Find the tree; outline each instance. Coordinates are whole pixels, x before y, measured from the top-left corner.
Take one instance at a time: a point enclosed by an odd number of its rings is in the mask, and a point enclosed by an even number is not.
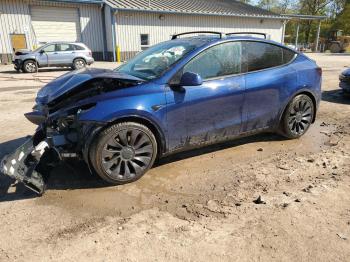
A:
[[[300,0],[299,4],[300,6],[300,12],[301,14],[310,15],[326,15],[327,13],[327,6],[335,0]],[[310,33],[312,29],[312,20],[307,20],[307,21],[303,23],[304,30],[305,34],[305,42],[309,42],[310,37]]]
[[[350,0],[347,0],[344,6],[344,8],[339,14],[335,20],[333,26],[332,24],[332,28],[333,30],[337,30],[339,29],[343,30],[343,34],[350,35]]]

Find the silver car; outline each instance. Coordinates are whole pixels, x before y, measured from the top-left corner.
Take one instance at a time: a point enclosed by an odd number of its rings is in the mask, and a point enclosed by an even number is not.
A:
[[[22,70],[23,72],[30,73],[36,72],[38,68],[49,67],[71,67],[74,69],[79,69],[85,67],[86,65],[90,65],[94,62],[94,58],[92,56],[92,52],[86,45],[82,43],[70,42],[56,42],[52,43],[48,43],[40,47],[33,51],[27,50],[17,50],[13,60],[14,68],[18,71]]]

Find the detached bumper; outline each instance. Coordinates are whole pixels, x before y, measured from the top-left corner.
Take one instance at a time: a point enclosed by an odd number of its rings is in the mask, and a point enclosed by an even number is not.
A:
[[[23,60],[17,59],[13,60],[12,62],[14,65],[15,70],[19,70],[22,69],[23,62],[21,61]]]
[[[51,149],[48,144],[44,141],[41,142],[36,146],[33,145],[33,138],[31,137],[21,146],[13,153],[6,156],[1,160],[0,170],[3,174],[15,179],[23,183],[27,187],[35,192],[39,194],[43,194],[45,190],[47,177],[48,177],[48,167],[52,166],[59,161],[59,156],[55,154],[55,150]]]

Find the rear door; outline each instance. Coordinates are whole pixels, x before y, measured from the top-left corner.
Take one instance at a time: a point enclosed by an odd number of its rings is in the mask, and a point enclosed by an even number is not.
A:
[[[295,69],[288,63],[295,57],[295,53],[279,46],[268,43],[251,41],[243,42],[243,53],[244,67],[247,72],[245,79],[246,83],[246,88],[245,99],[243,109],[243,115],[242,132],[247,132],[256,130],[260,130],[272,128],[278,123],[280,112],[286,101],[294,91],[297,85],[297,77]]]
[[[68,66],[72,65],[73,60],[75,55],[75,50],[74,45],[65,43],[61,43],[63,44],[56,44],[56,64],[64,66]]]

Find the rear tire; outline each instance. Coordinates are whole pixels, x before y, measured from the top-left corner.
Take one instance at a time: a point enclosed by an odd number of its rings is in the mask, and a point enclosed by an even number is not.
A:
[[[74,70],[78,70],[86,67],[86,63],[84,59],[78,58],[74,60],[73,63],[72,67]]]
[[[311,98],[306,95],[302,94],[295,97],[288,105],[283,115],[281,122],[281,133],[286,137],[292,139],[298,138],[305,134],[307,130],[308,130],[312,123],[315,110],[314,104]]]
[[[96,137],[91,146],[89,151],[89,155],[91,163],[98,175],[104,180],[112,184],[123,184],[135,181],[142,177],[153,165],[157,155],[157,142],[155,137],[151,130],[141,124],[133,122],[123,122],[114,125],[104,130]]]

